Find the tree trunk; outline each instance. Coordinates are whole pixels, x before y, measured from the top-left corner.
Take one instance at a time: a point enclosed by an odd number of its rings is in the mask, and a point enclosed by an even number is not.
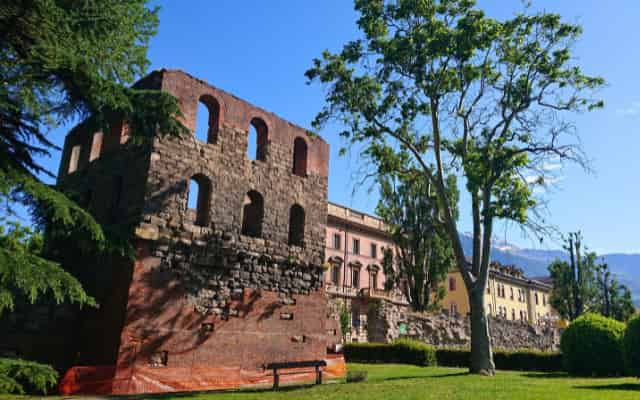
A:
[[[471,310],[471,350],[470,373],[491,376],[495,375],[495,367],[492,350],[488,321],[484,305],[484,300],[485,292],[483,288],[474,288],[469,294],[469,299]]]

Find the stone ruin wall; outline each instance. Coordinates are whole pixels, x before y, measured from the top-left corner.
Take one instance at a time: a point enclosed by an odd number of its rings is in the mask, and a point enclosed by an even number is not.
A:
[[[123,314],[117,352],[114,356],[116,371],[112,393],[128,393],[229,387],[260,383],[269,374],[262,369],[267,362],[325,359],[328,340],[339,334],[327,319],[326,299],[322,289],[322,279],[327,202],[328,146],[322,139],[267,112],[182,72],[164,70],[154,72],[136,85],[147,88],[167,91],[178,98],[186,126],[194,130],[198,103],[204,99],[208,106],[216,105],[215,121],[210,117],[209,140],[205,143],[193,137],[156,139],[146,148],[125,150],[122,131],[105,135],[102,156],[92,162],[85,161],[91,146],[90,134],[79,129],[67,136],[59,182],[68,192],[92,192],[90,207],[99,220],[107,221],[114,205],[98,203],[113,201],[114,181],[122,190],[114,206],[121,220],[132,221],[136,236],[137,261],[129,268],[129,283],[124,303],[107,312]],[[250,191],[260,194],[263,205],[261,232],[255,238],[242,234],[243,215]],[[304,239],[301,245],[289,245],[289,216],[294,204],[304,209]],[[256,119],[260,122],[260,159],[252,160],[247,157],[249,125]],[[294,140],[306,142],[306,174],[292,174]],[[206,201],[195,212],[186,208],[190,178],[197,181]],[[72,146],[83,143],[77,172],[66,174]],[[192,376],[192,368],[199,368],[199,376]]]
[[[424,342],[439,347],[449,347],[462,348],[470,346],[470,319],[459,315],[453,316],[446,312],[438,313],[414,313],[405,305],[397,304],[382,300],[367,301],[357,298],[346,300],[350,311],[354,304],[366,318],[366,324],[356,339],[360,342],[365,341],[373,342],[388,343],[400,338],[409,338]],[[558,329],[540,326],[534,326],[517,321],[512,321],[496,318],[490,318],[490,330],[494,348],[514,350],[521,349],[535,349],[543,351],[558,351],[560,335]],[[339,325],[339,310],[345,299],[329,295],[330,320],[335,321]],[[404,333],[401,333],[401,325],[404,325]],[[350,342],[352,337],[348,337],[346,342]]]
[[[368,321],[368,333],[370,341],[385,342],[390,342],[401,337],[405,337],[425,342],[438,347],[469,347],[471,338],[469,317],[457,315],[451,315],[445,312],[438,314],[418,313],[410,312],[407,307],[384,302],[380,302],[370,310]],[[490,317],[489,322],[490,332],[494,348],[513,350],[522,349],[534,349],[544,351],[557,351],[559,347],[559,341],[560,335],[558,329],[541,326],[534,326],[517,321],[512,321]],[[405,334],[399,332],[402,324],[405,328]]]

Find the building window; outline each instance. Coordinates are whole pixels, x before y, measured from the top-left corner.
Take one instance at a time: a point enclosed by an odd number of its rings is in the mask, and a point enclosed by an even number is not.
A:
[[[452,315],[456,315],[458,313],[457,304],[454,302],[453,301],[450,305],[450,314]]]
[[[360,253],[360,243],[359,239],[355,239],[355,237],[352,241],[352,253],[355,255],[359,255]]]
[[[264,215],[264,201],[261,194],[253,190],[248,192],[245,196],[243,208],[242,227],[241,233],[244,235],[254,237],[262,237],[262,226]]]
[[[352,327],[356,329],[358,329],[360,326],[360,320],[359,311],[357,310],[353,310],[352,313]]]
[[[196,114],[196,118],[195,137],[203,142],[212,143],[217,143],[218,135],[220,120],[220,106],[218,101],[212,96],[207,94],[200,97]]]
[[[307,145],[304,139],[297,137],[294,141],[293,164],[293,174],[303,177],[307,176]]]
[[[207,226],[209,222],[209,210],[211,191],[211,184],[208,178],[201,174],[196,174],[191,178],[187,195],[187,207],[191,214],[189,216],[191,217],[194,224],[200,226]]]
[[[542,298],[543,306],[546,306],[546,295],[543,294]]]
[[[262,161],[266,161],[266,151],[268,140],[268,129],[266,124],[261,118],[253,118],[250,123],[249,130],[247,151],[249,159]]]
[[[377,258],[377,245],[375,243],[371,243],[371,257],[373,258]]]
[[[489,294],[491,293],[490,287],[490,284],[488,284],[487,287],[487,292],[486,290],[487,294]]]
[[[331,270],[331,280],[333,284],[337,286],[339,285],[340,273],[340,266],[336,265],[334,265]]]
[[[359,284],[360,272],[359,268],[353,267],[352,268],[352,286],[355,288],[359,288],[360,286]]]
[[[456,282],[455,278],[451,277],[449,279],[449,291],[453,292],[454,291],[456,290]]]
[[[371,286],[373,289],[377,289],[378,287],[377,285],[378,275],[377,271],[372,271],[370,275],[371,275]]]
[[[510,289],[510,300],[514,300],[514,291],[512,286]]]
[[[304,244],[305,210],[299,205],[295,204],[290,208],[289,231],[289,245],[293,245],[302,247]]]
[[[512,309],[512,320],[516,320],[516,314],[515,309]]]
[[[336,233],[334,234],[333,235],[333,248],[336,249],[341,249],[341,234]]]
[[[78,168],[80,154],[81,150],[81,146],[79,145],[75,145],[74,147],[73,145],[71,152],[68,167],[68,172],[69,174],[75,172]]]
[[[539,298],[538,293],[535,293],[534,298],[535,296],[535,304],[538,305],[539,303]]]
[[[93,134],[91,149],[89,158],[89,162],[91,162],[100,157],[103,140],[103,133],[101,132],[97,132]]]

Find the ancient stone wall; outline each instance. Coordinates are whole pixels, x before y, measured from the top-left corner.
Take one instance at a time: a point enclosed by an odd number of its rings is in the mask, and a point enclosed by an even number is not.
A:
[[[471,338],[469,317],[457,315],[451,315],[447,313],[435,314],[409,313],[406,308],[382,302],[369,318],[369,337],[371,341],[389,342],[402,337],[406,337],[425,342],[440,347],[469,347]],[[535,349],[545,351],[557,351],[559,344],[559,333],[557,329],[543,326],[534,326],[518,321],[510,321],[499,318],[490,318],[489,324],[492,343],[495,348],[510,349]]]
[[[128,274],[127,292],[121,314],[113,393],[133,393],[232,387],[262,382],[269,377],[263,365],[270,362],[325,359],[329,335],[339,334],[327,322],[326,299],[322,289],[322,267],[326,226],[328,146],[321,138],[181,71],[156,71],[139,82],[138,87],[167,91],[177,98],[187,127],[195,131],[197,103],[204,103],[210,112],[207,141],[194,137],[160,137],[144,147],[129,146],[126,124],[102,136],[101,154],[96,157],[95,135],[79,127],[67,137],[58,184],[70,193],[76,192],[98,219],[107,223],[130,222],[137,254]],[[256,160],[247,156],[249,125],[258,129],[258,147]],[[198,183],[197,209],[188,208],[190,180]]]

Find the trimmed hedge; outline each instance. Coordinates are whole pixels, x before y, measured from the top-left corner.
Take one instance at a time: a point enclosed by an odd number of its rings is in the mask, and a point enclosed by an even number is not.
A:
[[[375,343],[355,343],[345,344],[344,353],[347,362],[376,363],[399,363],[426,366],[438,365],[452,367],[469,367],[470,349],[453,349],[445,348],[436,350],[431,346],[422,342],[407,340],[399,340],[391,344]],[[558,353],[548,353],[532,350],[524,350],[514,351],[498,350],[493,353],[496,369],[512,370],[554,372],[562,371],[562,356]]]
[[[640,314],[638,314],[628,322],[624,338],[624,349],[626,357],[626,363],[629,373],[634,376],[640,377]]]
[[[571,374],[582,376],[618,376],[624,374],[624,357],[623,338],[626,325],[618,321],[595,314],[587,313],[573,321],[563,333],[561,339],[561,348],[563,355],[564,368]]]
[[[498,349],[494,351],[494,362],[498,370],[538,371],[543,372],[558,372],[563,370],[562,361],[562,357],[560,353],[545,352],[525,349],[512,351]],[[438,349],[436,352],[437,362],[439,366],[460,367],[469,367],[470,359],[470,350],[466,349]]]
[[[402,339],[389,344],[379,343],[349,343],[344,346],[344,353],[346,360],[350,362],[373,363],[394,363],[409,364],[421,366],[432,366],[436,365],[436,354],[435,349],[431,346],[421,342]]]

